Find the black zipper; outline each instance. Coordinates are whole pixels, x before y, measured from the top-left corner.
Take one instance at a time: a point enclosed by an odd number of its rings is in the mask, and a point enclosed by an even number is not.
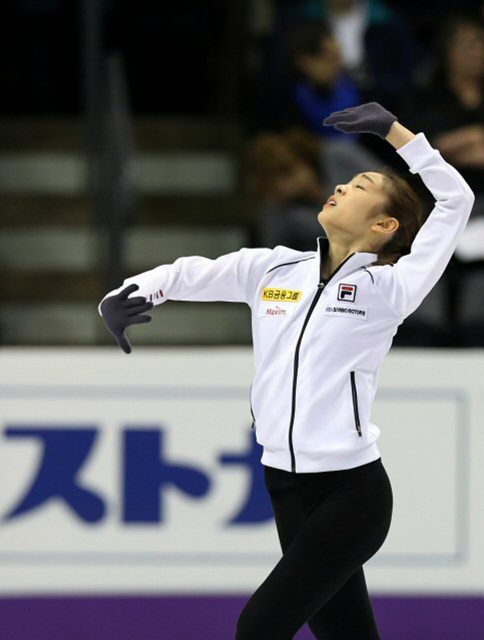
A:
[[[354,414],[355,422],[355,426],[359,437],[362,437],[362,433],[358,405],[358,399],[356,383],[355,376],[355,371],[351,371],[350,374],[351,386],[353,405]]]
[[[291,469],[294,474],[296,471],[296,464],[294,448],[292,439],[295,415],[296,401],[296,392],[298,372],[299,362],[299,355],[300,347],[304,333],[310,318],[323,291],[325,284],[320,284],[317,292],[314,297],[304,322],[296,347],[295,352],[294,365],[293,380],[292,401],[291,414],[289,430],[289,444],[291,459]]]
[[[344,265],[355,253],[348,256],[330,276],[325,282],[323,282],[322,273],[322,258],[321,256],[320,275],[320,281],[318,285],[318,290],[313,299],[303,324],[295,350],[293,377],[292,402],[288,437],[291,460],[291,472],[296,473],[296,461],[293,440],[293,431],[295,418],[297,382],[299,365],[299,356],[300,348],[304,334],[310,318],[322,294],[324,289],[331,280],[340,270]]]

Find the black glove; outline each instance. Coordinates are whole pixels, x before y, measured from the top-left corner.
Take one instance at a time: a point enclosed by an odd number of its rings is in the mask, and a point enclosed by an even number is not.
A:
[[[131,345],[129,340],[124,333],[128,326],[134,324],[141,324],[150,322],[152,318],[148,315],[141,315],[145,312],[151,310],[154,306],[152,302],[147,302],[146,298],[141,296],[130,298],[128,296],[140,287],[135,284],[131,284],[117,294],[106,298],[101,304],[100,310],[103,319],[108,329],[124,352],[128,354],[132,351]]]
[[[333,126],[338,130],[348,133],[370,133],[378,135],[382,138],[386,138],[393,123],[397,121],[397,117],[385,109],[379,104],[375,102],[371,102],[356,107],[334,112],[327,117],[323,122],[324,126]]]

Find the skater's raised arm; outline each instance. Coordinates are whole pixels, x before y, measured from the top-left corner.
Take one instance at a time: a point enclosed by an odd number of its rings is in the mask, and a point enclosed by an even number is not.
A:
[[[379,288],[386,302],[400,318],[404,318],[414,311],[440,278],[450,260],[469,218],[474,201],[474,194],[459,173],[443,159],[439,152],[431,147],[423,133],[415,134],[398,122],[395,116],[376,103],[370,103],[331,114],[324,122],[326,126],[330,125],[345,132],[364,132],[376,134],[391,144],[408,165],[411,173],[418,173],[424,183],[435,199],[435,205],[431,213],[414,238],[409,249],[394,264],[372,270],[375,285]],[[374,229],[381,229],[387,226],[390,230],[386,244],[397,247],[405,238],[407,220],[403,217],[399,220],[398,210],[386,210]],[[395,186],[386,175],[381,187],[386,194],[386,203],[391,199]],[[385,245],[381,244],[379,250],[385,250]]]

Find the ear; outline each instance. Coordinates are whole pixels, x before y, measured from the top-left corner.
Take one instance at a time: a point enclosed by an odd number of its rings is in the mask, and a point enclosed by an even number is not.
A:
[[[392,234],[398,230],[400,223],[396,218],[392,217],[385,217],[372,225],[371,229],[375,232],[381,234]]]

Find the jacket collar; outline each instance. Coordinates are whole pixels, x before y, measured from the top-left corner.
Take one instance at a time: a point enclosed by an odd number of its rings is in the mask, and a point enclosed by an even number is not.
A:
[[[337,270],[338,277],[347,274],[356,270],[356,269],[371,265],[378,260],[378,254],[367,252],[355,252],[348,257],[340,266]],[[329,242],[327,238],[323,236],[321,236],[316,239],[318,244],[317,253],[319,258],[320,274],[322,274],[322,263],[323,259],[327,254],[329,250]]]

